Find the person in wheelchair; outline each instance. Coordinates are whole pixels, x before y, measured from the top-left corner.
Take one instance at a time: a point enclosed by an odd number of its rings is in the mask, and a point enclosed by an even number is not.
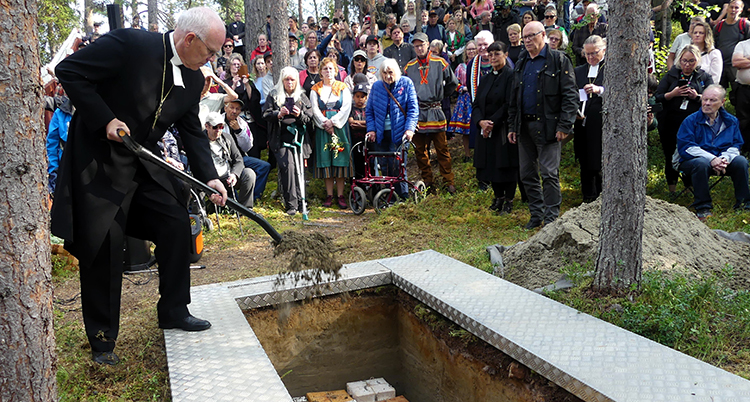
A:
[[[709,185],[709,175],[727,175],[731,177],[734,185],[736,202],[734,209],[750,210],[750,190],[748,184],[748,160],[738,153],[744,143],[739,128],[738,120],[723,108],[726,92],[721,86],[713,84],[707,87],[702,95],[700,110],[688,116],[680,126],[677,136],[677,148],[679,155],[679,170],[683,171],[691,180],[694,188],[694,206],[698,218],[702,221],[711,216],[712,204]]]
[[[224,119],[221,114],[215,112],[211,112],[207,115],[204,131],[208,137],[212,159],[220,179],[227,188],[236,191],[237,197],[237,201],[248,208],[252,208],[254,204],[253,193],[255,187],[256,175],[252,169],[245,167],[242,156],[234,141],[228,132],[224,130]]]

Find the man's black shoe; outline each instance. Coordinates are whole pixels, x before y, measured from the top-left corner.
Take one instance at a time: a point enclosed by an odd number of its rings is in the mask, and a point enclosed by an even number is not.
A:
[[[119,363],[120,361],[119,357],[112,351],[100,352],[92,351],[92,359],[95,363],[100,364],[112,365],[113,366]]]
[[[161,322],[159,326],[162,329],[173,329],[177,328],[186,331],[201,331],[211,328],[211,323],[206,320],[199,319],[191,315],[189,315],[181,319],[169,322]]]
[[[534,229],[542,226],[542,220],[532,219],[525,225],[525,229],[528,230]]]

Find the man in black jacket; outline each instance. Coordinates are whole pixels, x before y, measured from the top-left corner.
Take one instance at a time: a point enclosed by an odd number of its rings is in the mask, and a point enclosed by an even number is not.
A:
[[[519,59],[514,72],[515,76],[510,102],[509,115],[510,124],[508,137],[510,142],[519,144],[519,165],[521,180],[526,190],[531,218],[525,229],[532,229],[552,222],[558,217],[561,200],[561,194],[559,182],[559,167],[561,155],[561,142],[572,132],[578,106],[578,92],[576,88],[573,66],[568,58],[561,52],[551,49],[545,42],[545,28],[539,21],[533,21],[524,27],[522,36],[527,51]],[[543,194],[539,178],[541,172],[543,187]]]
[[[182,13],[174,31],[164,34],[128,29],[115,30],[62,61],[56,68],[56,74],[76,108],[77,112],[70,124],[68,142],[64,152],[52,216],[52,232],[65,240],[65,248],[80,260],[81,293],[84,322],[94,362],[114,365],[120,360],[113,351],[118,333],[123,261],[123,244],[126,235],[155,242],[160,279],[160,299],[156,308],[160,327],[197,331],[210,328],[210,322],[193,317],[187,310],[190,299],[189,259],[191,244],[191,235],[183,184],[154,165],[142,162],[122,145],[118,132],[122,130],[146,148],[157,153],[157,142],[172,124],[179,130],[194,176],[220,192],[210,199],[221,206],[226,200],[226,192],[213,166],[206,136],[202,133],[198,116],[198,103],[204,80],[199,68],[214,57],[225,39],[225,27],[217,14],[208,8],[194,8]]]
[[[245,53],[245,24],[242,20],[242,13],[238,11],[234,14],[235,21],[230,24],[226,25],[226,37],[231,38],[234,42],[235,49],[235,53],[240,54],[244,60],[247,56]],[[268,37],[270,38],[270,34]]]

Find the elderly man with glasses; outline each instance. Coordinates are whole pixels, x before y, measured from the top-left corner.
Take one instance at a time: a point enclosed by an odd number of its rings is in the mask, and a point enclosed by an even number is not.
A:
[[[166,172],[153,165],[141,162],[121,144],[120,132],[128,133],[133,140],[158,154],[157,142],[173,124],[178,130],[194,176],[220,192],[210,199],[221,206],[226,202],[226,191],[213,165],[206,135],[201,130],[198,103],[205,80],[199,68],[215,58],[225,40],[225,27],[219,16],[209,8],[201,7],[187,10],[181,14],[174,31],[163,34],[131,29],[114,30],[90,45],[66,58],[56,68],[56,74],[77,111],[71,122],[52,214],[52,232],[65,240],[65,248],[79,259],[83,319],[94,362],[101,364],[117,364],[120,358],[113,352],[118,334],[125,236],[154,241],[159,268],[160,299],[157,305],[159,328],[198,331],[209,329],[210,323],[190,315],[187,306],[190,302],[190,278],[191,230],[183,185]]]
[[[522,36],[527,52],[520,56],[514,72],[515,78],[509,106],[509,131],[508,138],[510,142],[519,144],[519,165],[521,180],[526,191],[531,218],[524,228],[533,229],[552,222],[558,217],[561,201],[561,194],[559,180],[559,169],[561,154],[561,144],[573,130],[579,100],[573,67],[570,61],[564,53],[551,49],[545,42],[545,28],[539,21],[533,21],[524,27]]]

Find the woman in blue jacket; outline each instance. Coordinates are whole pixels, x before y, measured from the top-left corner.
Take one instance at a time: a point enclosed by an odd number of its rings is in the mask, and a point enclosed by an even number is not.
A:
[[[366,108],[367,140],[373,142],[373,151],[396,151],[403,141],[410,141],[417,126],[419,108],[416,91],[411,80],[401,75],[401,70],[396,60],[388,58],[383,61],[380,68],[380,80],[374,83],[371,88]],[[399,169],[394,158],[389,158],[385,173],[390,176],[398,176]],[[407,182],[401,182],[397,191],[403,199],[408,195]]]

